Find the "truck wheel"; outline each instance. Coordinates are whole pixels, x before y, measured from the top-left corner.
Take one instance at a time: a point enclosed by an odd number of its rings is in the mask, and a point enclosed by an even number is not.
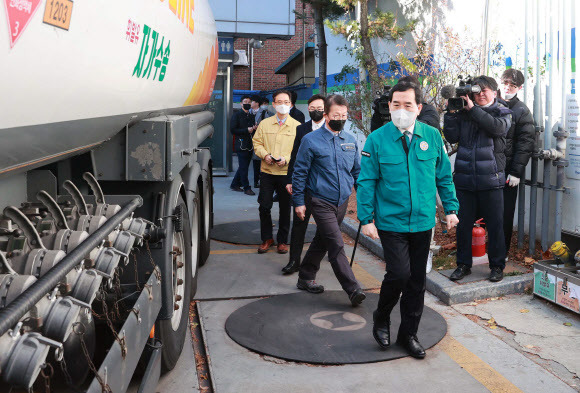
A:
[[[188,327],[189,313],[189,302],[191,290],[191,258],[192,254],[191,243],[191,231],[186,204],[180,196],[177,202],[177,206],[181,206],[183,214],[183,231],[179,232],[174,230],[167,239],[172,246],[172,252],[164,257],[170,258],[173,267],[172,284],[174,303],[174,311],[171,319],[162,320],[158,320],[156,329],[159,338],[163,344],[162,361],[162,370],[165,372],[173,369],[178,360],[183,348]]]
[[[208,185],[203,193],[203,226],[200,238],[200,266],[203,266],[206,262],[210,253],[210,230],[213,225],[211,219],[213,208],[213,181],[210,166],[208,177]]]

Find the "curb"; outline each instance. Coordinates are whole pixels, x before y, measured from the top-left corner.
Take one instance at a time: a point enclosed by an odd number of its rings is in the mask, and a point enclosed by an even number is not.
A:
[[[432,270],[426,277],[426,289],[437,297],[444,303],[448,305],[463,303],[511,294],[523,293],[526,288],[530,288],[533,283],[533,273],[529,273],[518,276],[510,276],[497,283],[492,283],[488,281],[481,281],[463,284],[458,284],[450,280],[435,270]],[[379,240],[374,240],[361,233],[359,237],[359,243],[381,259],[384,259],[383,250]],[[355,240],[358,229],[358,221],[345,217],[341,225],[341,230]]]

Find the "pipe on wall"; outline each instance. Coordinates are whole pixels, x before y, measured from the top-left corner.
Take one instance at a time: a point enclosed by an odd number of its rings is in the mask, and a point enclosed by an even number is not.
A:
[[[539,145],[539,135],[541,131],[542,118],[541,109],[542,111],[541,98],[541,80],[540,76],[541,58],[541,40],[540,29],[541,25],[540,16],[540,8],[541,0],[536,0],[535,14],[536,28],[536,59],[535,76],[534,101],[534,118],[536,126],[535,139],[535,146]],[[530,201],[529,239],[529,252],[532,256],[535,252],[536,228],[537,206],[537,196],[538,164],[539,152],[537,148],[534,148],[531,163],[531,178]]]
[[[556,140],[556,150],[559,154],[559,158],[553,162],[557,168],[556,193],[555,201],[556,203],[556,211],[554,227],[554,241],[561,241],[562,219],[562,203],[564,191],[565,175],[565,168],[569,162],[565,159],[566,149],[566,140],[569,134],[565,129],[566,123],[566,98],[569,90],[568,77],[569,56],[570,44],[569,38],[570,30],[570,17],[569,13],[570,9],[570,0],[562,0],[562,6],[561,10],[562,20],[562,43],[561,47],[562,53],[561,59],[562,93],[562,102],[560,126],[554,133]]]
[[[518,231],[517,246],[519,250],[523,248],[525,229],[524,231],[525,223],[525,203],[526,199],[525,190],[525,174],[519,186],[518,205]],[[527,71],[529,68],[529,20],[530,16],[529,7],[524,7],[525,15],[525,26],[524,49],[524,73],[527,77]],[[528,83],[524,83],[524,102],[528,107]]]
[[[547,117],[545,125],[544,140],[544,150],[551,150],[551,131],[554,125],[553,114],[553,104],[554,86],[555,82],[554,73],[556,65],[556,59],[555,52],[556,50],[554,30],[555,26],[554,19],[556,14],[549,3],[546,10],[549,16],[549,56],[548,61],[549,79],[549,83],[546,90],[546,107]],[[550,178],[551,172],[550,168],[551,164],[549,156],[542,155],[543,161],[543,176],[542,209],[541,240],[541,246],[543,251],[547,251],[549,245],[549,241],[548,237],[549,233],[550,215],[550,199],[551,195],[550,186],[551,180]]]

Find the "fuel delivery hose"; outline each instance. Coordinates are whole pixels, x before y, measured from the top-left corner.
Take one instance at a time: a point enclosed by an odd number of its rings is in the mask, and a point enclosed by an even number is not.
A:
[[[136,209],[142,205],[143,201],[141,197],[137,197],[132,200],[117,213],[109,219],[80,245],[68,254],[57,264],[35,282],[13,301],[4,308],[0,310],[0,336],[6,333],[9,329],[13,328],[26,313],[49,292],[61,282],[70,271],[82,261],[89,252],[100,244],[105,237],[106,237]]]

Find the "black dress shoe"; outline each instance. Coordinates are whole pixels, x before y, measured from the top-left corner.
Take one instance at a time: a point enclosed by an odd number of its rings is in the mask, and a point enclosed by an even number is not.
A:
[[[411,356],[419,359],[423,359],[426,355],[425,350],[419,342],[416,336],[412,335],[413,336],[398,336],[397,343],[407,350]]]
[[[298,289],[305,290],[311,293],[320,293],[324,292],[324,287],[321,285],[316,283],[315,280],[305,280],[298,278],[297,287]]]
[[[246,189],[244,192],[244,194],[252,196],[255,196],[256,195],[254,191],[251,189]]]
[[[282,269],[283,274],[287,275],[292,274],[299,271],[299,265],[296,261],[292,260],[290,260],[288,264],[283,268]]]
[[[390,345],[390,320],[382,321],[378,321],[376,315],[376,310],[373,314],[373,319],[374,323],[373,328],[373,336],[381,348],[387,349]]]
[[[349,298],[353,307],[355,307],[359,305],[366,299],[366,295],[360,287],[353,292],[349,295]]]
[[[461,264],[460,264],[451,275],[450,278],[451,281],[456,281],[460,280],[466,276],[471,274],[471,268],[465,265]]]
[[[503,278],[503,271],[501,268],[497,267],[492,267],[491,270],[489,278],[489,281],[494,282],[498,282],[502,280]]]

